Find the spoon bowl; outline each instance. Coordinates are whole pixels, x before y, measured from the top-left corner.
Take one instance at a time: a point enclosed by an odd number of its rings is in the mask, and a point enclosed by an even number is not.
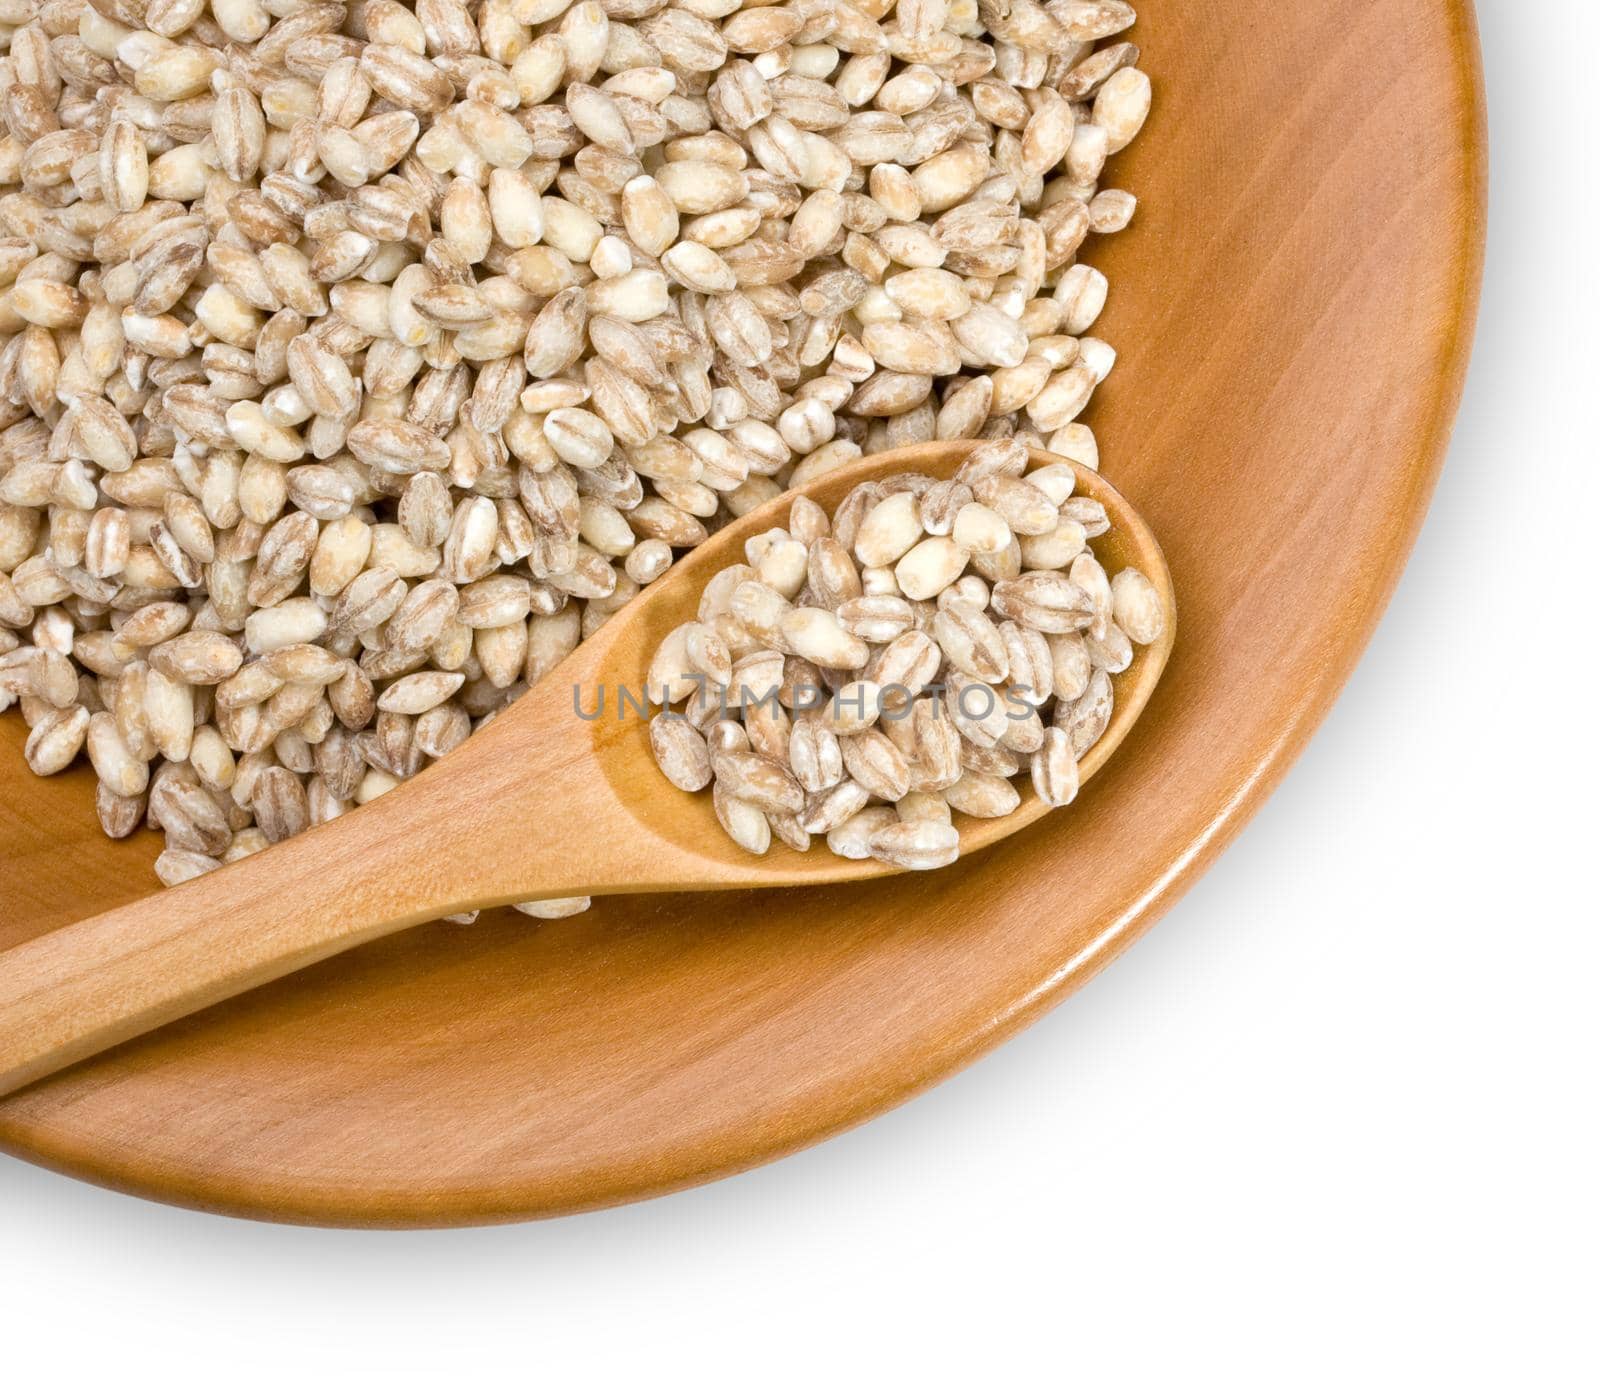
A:
[[[692,885],[677,880],[646,888],[630,882],[628,890],[724,889],[847,882],[898,874],[902,870],[871,859],[853,861],[837,857],[817,844],[802,854],[777,842],[761,857],[734,846],[717,821],[707,792],[685,793],[663,779],[651,754],[646,723],[633,714],[619,722],[610,684],[641,694],[650,660],[668,632],[694,616],[697,599],[718,571],[745,558],[745,542],[772,528],[786,526],[795,495],[802,492],[831,513],[855,485],[907,472],[949,478],[971,449],[971,442],[951,441],[904,447],[863,459],[771,501],[725,527],[619,613],[547,680],[571,707],[573,685],[608,684],[606,714],[587,724],[595,758],[630,828],[689,853],[709,856],[723,869]],[[1170,573],[1156,538],[1127,500],[1096,472],[1074,463],[1077,495],[1093,498],[1105,507],[1112,526],[1093,546],[1109,576],[1130,565],[1148,575],[1164,599],[1166,624],[1155,644],[1136,648],[1132,665],[1113,679],[1114,708],[1106,733],[1078,762],[1080,782],[1088,780],[1108,760],[1141,714],[1167,662],[1175,638],[1176,616]],[[963,856],[985,849],[1051,812],[1024,779],[1021,803],[1011,814],[990,820],[956,814]],[[1030,468],[1063,459],[1037,449],[1031,453]]]
[[[644,719],[633,711],[585,720],[583,695],[623,688],[641,694],[650,660],[665,635],[692,616],[712,575],[743,558],[746,540],[786,521],[795,496],[802,492],[830,511],[858,483],[910,471],[948,478],[971,449],[971,442],[941,442],[892,450],[851,464],[773,500],[723,529],[625,607],[537,686],[444,759],[382,798],[276,847],[120,909],[65,927],[0,954],[0,1095],[131,1038],[350,948],[441,915],[517,901],[594,894],[778,887],[856,881],[897,873],[884,863],[843,859],[820,847],[804,854],[779,846],[760,858],[734,846],[717,823],[709,796],[680,792],[656,769]],[[1112,525],[1094,549],[1110,573],[1134,565],[1156,585],[1166,612],[1162,637],[1113,680],[1114,708],[1106,733],[1079,761],[1080,782],[1101,768],[1139,717],[1172,650],[1176,616],[1170,575],[1156,539],[1129,503],[1096,473],[1076,464],[1077,492],[1103,503]],[[1012,814],[994,820],[958,819],[963,854],[983,849],[1036,821],[1049,809],[1029,790]],[[1034,451],[1035,466],[1058,458]]]

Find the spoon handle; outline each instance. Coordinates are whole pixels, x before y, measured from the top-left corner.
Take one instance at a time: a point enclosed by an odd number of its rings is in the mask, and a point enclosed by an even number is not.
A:
[[[721,868],[633,826],[627,807],[601,776],[592,753],[593,727],[576,716],[570,685],[585,680],[596,655],[579,652],[541,690],[525,696],[445,759],[376,801],[281,844],[159,893],[0,952],[0,1097],[117,1044],[366,942],[445,914],[515,901],[597,892],[714,884]]]
[[[376,938],[458,910],[570,893],[621,875],[583,834],[590,802],[580,795],[594,775],[575,768],[560,706],[535,694],[518,703],[459,750],[383,798],[281,844],[154,895],[40,936],[0,954],[0,1096],[155,1028]]]
[[[0,1096],[103,1050],[366,941],[463,907],[473,893],[453,860],[432,858],[404,826],[412,802],[397,794],[386,819],[351,815],[202,877],[31,940],[0,954]]]

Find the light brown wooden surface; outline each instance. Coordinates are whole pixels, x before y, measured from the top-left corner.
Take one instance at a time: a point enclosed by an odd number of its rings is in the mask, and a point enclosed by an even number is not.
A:
[[[566,896],[811,887],[894,875],[896,868],[835,857],[819,843],[803,854],[779,845],[760,858],[738,848],[719,828],[708,792],[689,794],[670,785],[655,765],[640,704],[652,658],[666,635],[695,616],[702,593],[719,570],[744,561],[746,541],[788,521],[793,500],[801,491],[831,511],[854,485],[910,471],[949,479],[974,447],[967,441],[900,448],[857,461],[730,524],[627,606],[532,691],[450,756],[382,798],[291,841],[196,879],[0,951],[0,1096],[137,1036],[382,936],[458,911]],[[1112,679],[1115,707],[1104,733],[1077,764],[1080,786],[1102,769],[1143,712],[1174,646],[1177,617],[1170,576],[1158,542],[1130,504],[1102,477],[1075,462],[1076,494],[1100,502],[1111,525],[1094,550],[1109,575],[1135,567],[1154,584],[1166,615],[1161,636]],[[1001,819],[956,818],[965,854],[978,852],[1026,828],[1050,811],[1028,786],[1017,809]],[[1061,459],[1036,450],[1035,466]]]
[[[1467,0],[1284,6],[1277,0],[1144,0],[1136,33],[1158,92],[1149,130],[1113,168],[1142,201],[1134,229],[1086,255],[1113,279],[1103,332],[1122,359],[1092,410],[1109,477],[1133,498],[1164,543],[1183,611],[1182,639],[1136,735],[1075,805],[993,850],[935,874],[802,892],[620,897],[585,918],[539,926],[508,913],[404,932],[194,1017],[0,1103],[0,1146],[83,1177],[185,1204],[285,1220],[379,1225],[489,1222],[619,1202],[718,1176],[801,1147],[905,1099],[1027,1023],[1116,955],[1192,882],[1277,782],[1348,676],[1396,581],[1432,490],[1465,370],[1481,265],[1485,143],[1475,36]],[[37,783],[23,771],[18,723],[0,722],[0,945],[15,943],[153,888],[150,841],[109,846],[95,825],[87,776]]]

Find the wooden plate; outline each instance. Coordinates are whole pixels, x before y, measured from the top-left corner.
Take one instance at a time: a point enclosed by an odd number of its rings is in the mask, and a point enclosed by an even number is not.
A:
[[[710,1179],[799,1148],[903,1100],[1031,1021],[1116,955],[1193,881],[1281,777],[1354,665],[1398,577],[1436,478],[1468,356],[1482,252],[1485,136],[1474,23],[1468,0],[1286,5],[1280,0],[1144,0],[1137,37],[1157,86],[1157,114],[1115,173],[1141,200],[1135,228],[1088,254],[1112,276],[1112,301],[1101,331],[1123,355],[1094,412],[1108,473],[1154,524],[1173,566],[1183,618],[1176,654],[1139,730],[1076,805],[998,849],[941,873],[814,893],[618,899],[577,920],[541,925],[506,913],[414,931],[310,970],[36,1087],[0,1105],[0,1147],[82,1177],[188,1206],[311,1223],[426,1225],[508,1220],[610,1204]],[[153,836],[111,846],[97,831],[87,774],[36,782],[21,763],[22,725],[0,720],[0,946],[150,891]]]

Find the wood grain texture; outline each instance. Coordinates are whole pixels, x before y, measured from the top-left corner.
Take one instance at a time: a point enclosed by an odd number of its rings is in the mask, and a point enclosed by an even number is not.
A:
[[[1114,171],[1142,200],[1134,229],[1088,255],[1113,281],[1103,332],[1123,357],[1092,411],[1110,477],[1135,500],[1166,546],[1184,613],[1184,633],[1137,736],[1075,806],[979,857],[918,878],[798,892],[622,897],[581,919],[538,926],[507,914],[405,932],[195,1017],[0,1103],[0,1146],[85,1178],[192,1206],[320,1224],[429,1225],[496,1221],[616,1203],[709,1179],[801,1147],[905,1099],[1026,1024],[1115,956],[1203,870],[1282,776],[1351,671],[1401,571],[1436,477],[1465,371],[1481,269],[1486,150],[1475,29],[1467,0],[1287,7],[1276,0],[1144,0],[1137,32],[1158,96],[1149,128]],[[23,773],[18,724],[0,725],[0,944],[14,943],[150,890],[150,840],[109,847],[96,828],[85,775],[41,786]]]
[[[718,824],[709,793],[688,794],[666,782],[653,757],[642,704],[653,657],[668,634],[695,618],[702,594],[719,571],[744,561],[747,541],[787,522],[799,492],[831,512],[856,485],[910,471],[949,480],[973,450],[972,442],[939,442],[891,450],[854,462],[731,523],[622,609],[549,676],[458,749],[383,798],[243,861],[0,951],[0,1095],[6,1095],[111,1047],[382,936],[460,911],[569,896],[811,887],[895,876],[898,870],[873,860],[841,860],[818,845],[804,854],[780,845],[759,858],[732,844]],[[1176,642],[1177,618],[1169,571],[1155,535],[1114,487],[1089,468],[1068,461],[1076,475],[1075,496],[1098,502],[1110,524],[1093,549],[1109,576],[1134,567],[1154,585],[1164,616],[1161,635],[1111,680],[1115,706],[1104,732],[1076,764],[1080,788],[1110,760],[1147,705]],[[1051,811],[1027,783],[1017,808],[1000,819],[955,818],[964,854],[974,854],[1032,825]],[[1036,449],[1034,466],[1062,461]]]

